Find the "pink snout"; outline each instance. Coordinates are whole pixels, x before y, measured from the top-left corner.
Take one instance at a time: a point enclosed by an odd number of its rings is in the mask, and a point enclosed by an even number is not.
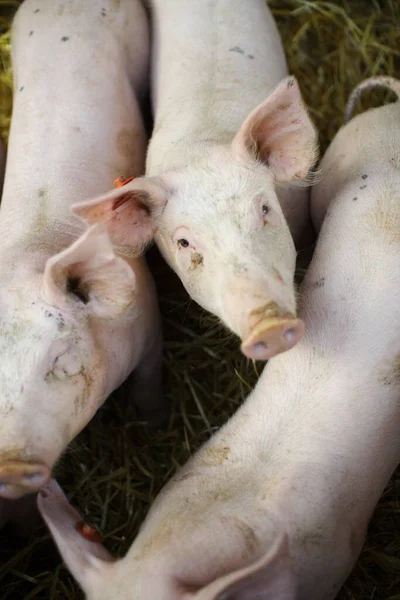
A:
[[[15,460],[11,460],[0,463],[0,498],[12,499],[16,499],[28,494],[36,492],[46,484],[50,477],[50,469],[45,465],[41,463],[34,463]]]
[[[290,349],[301,339],[304,334],[304,324],[302,320],[296,318],[280,317],[266,317],[258,322],[252,329],[247,337],[241,346],[242,352],[248,357],[254,360],[267,360],[277,355]]]

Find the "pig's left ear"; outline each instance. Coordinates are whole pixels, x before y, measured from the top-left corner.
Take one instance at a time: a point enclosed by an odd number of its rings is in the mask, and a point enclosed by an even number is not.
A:
[[[93,530],[85,524],[78,512],[71,506],[57,482],[53,478],[48,485],[39,492],[37,499],[38,509],[47,525],[63,559],[66,565],[83,590],[87,593],[95,593],[112,575],[115,560],[93,534]]]
[[[275,544],[268,553],[251,566],[244,568],[222,577],[209,585],[194,596],[194,600],[254,600],[258,599],[269,600],[295,600],[297,588],[296,579],[291,567],[287,534],[277,539]]]
[[[170,191],[167,185],[167,177],[140,177],[115,190],[98,197],[72,206],[72,211],[90,225],[97,223],[103,223],[108,225],[108,231],[113,244],[132,248],[136,254],[140,254],[146,245],[151,241],[156,231],[156,219],[162,211],[167,203]]]
[[[135,295],[135,276],[130,266],[115,254],[105,225],[95,225],[88,229],[81,237],[65,250],[47,260],[44,273],[42,290],[44,298],[49,304],[62,307],[72,302],[84,304],[89,314],[95,317],[108,318],[123,316],[133,303]]]
[[[286,182],[300,180],[306,177],[309,170],[316,162],[318,151],[317,132],[309,117],[303,102],[297,80],[293,77],[287,77],[273,90],[266,100],[255,109],[246,119],[232,142],[233,153],[244,159],[254,158],[269,166],[276,182]]]

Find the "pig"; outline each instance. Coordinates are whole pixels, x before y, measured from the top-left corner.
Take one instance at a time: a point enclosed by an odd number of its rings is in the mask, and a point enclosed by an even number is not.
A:
[[[322,179],[311,192],[311,207],[319,237],[312,261],[301,287],[300,314],[306,325],[305,336],[290,351],[270,359],[252,393],[233,417],[189,460],[159,494],[127,555],[115,562],[101,544],[84,539],[75,526],[80,516],[70,507],[54,480],[38,497],[38,505],[68,567],[91,600],[235,600],[333,600],[361,551],[371,513],[400,458],[400,306],[397,300],[400,287],[400,102],[390,105],[373,109],[354,118],[338,132],[321,162]]]
[[[144,258],[120,257],[113,247],[105,225],[90,226],[71,212],[71,204],[108,190],[116,178],[144,172],[146,137],[139,106],[148,79],[149,29],[146,13],[138,0],[94,0],[89,3],[73,0],[24,0],[13,21],[14,102],[0,220],[0,498],[15,499],[37,491],[48,480],[51,470],[70,441],[82,430],[108,396],[135,370],[132,393],[142,418],[156,418],[163,409],[160,381],[161,345],[160,325],[154,284]]]
[[[306,230],[309,213],[309,172],[317,157],[317,135],[302,99],[297,80],[289,76],[284,52],[275,22],[264,0],[209,0],[150,0],[153,28],[153,85],[154,127],[147,154],[145,178],[137,178],[124,187],[75,206],[74,210],[91,224],[107,222],[114,245],[139,250],[154,237],[163,257],[178,275],[190,296],[241,338],[243,353],[251,359],[265,360],[292,347],[303,336],[304,324],[296,316],[296,299],[293,281],[296,257],[295,242],[299,243]]]

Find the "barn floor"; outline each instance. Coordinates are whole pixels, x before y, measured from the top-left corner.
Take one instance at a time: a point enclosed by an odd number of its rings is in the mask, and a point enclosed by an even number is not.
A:
[[[128,400],[109,399],[90,424],[68,450],[59,465],[57,475],[77,507],[102,533],[110,550],[119,556],[127,550],[155,495],[176,470],[203,441],[234,412],[254,384],[262,368],[247,361],[241,356],[236,339],[222,330],[214,318],[207,315],[189,299],[177,280],[165,266],[153,248],[149,256],[158,284],[165,331],[165,390],[173,406],[168,430],[150,439],[144,425],[136,422]],[[314,120],[320,131],[322,152],[340,126],[346,101],[351,90],[364,77],[374,74],[393,74],[400,77],[400,0],[343,0],[336,2],[297,0],[270,0],[284,41],[291,72],[297,76]],[[14,530],[7,528],[0,533],[0,596],[2,600],[55,599],[80,599],[82,595],[62,564],[45,528],[40,524],[28,541],[19,538]],[[354,571],[338,596],[339,600],[400,600],[400,470],[392,478],[376,510],[364,550]],[[10,69],[8,19],[19,3],[0,1],[0,111],[0,134],[7,138],[11,109],[11,93],[12,77]],[[374,105],[383,97],[365,95],[364,107]]]

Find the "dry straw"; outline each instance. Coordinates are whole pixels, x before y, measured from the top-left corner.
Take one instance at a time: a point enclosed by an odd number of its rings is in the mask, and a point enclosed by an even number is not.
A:
[[[120,556],[127,550],[154,497],[162,486],[197,447],[231,415],[252,387],[262,367],[246,361],[239,353],[237,340],[222,330],[216,322],[190,301],[177,280],[163,264],[154,249],[150,253],[150,261],[156,275],[164,318],[165,342],[165,389],[172,406],[169,430],[150,438],[144,425],[136,422],[128,399],[111,398],[66,453],[58,468],[58,475],[76,506],[105,535],[107,547]],[[322,151],[342,123],[346,100],[353,87],[362,79],[373,74],[391,74],[400,76],[400,0],[344,0],[337,2],[294,0],[271,0],[270,5],[278,22],[291,70],[298,78],[305,98],[320,132]],[[83,597],[59,560],[44,528],[39,528],[28,542],[19,540],[10,529],[0,535],[0,586],[2,599],[77,599]],[[340,600],[400,600],[400,525],[396,474],[388,486],[377,508],[363,553],[353,574],[339,595]],[[7,138],[10,119],[12,78],[10,60],[10,42],[7,19],[19,2],[0,2],[0,76],[0,134]],[[374,96],[365,94],[364,107],[383,100],[375,92]]]

